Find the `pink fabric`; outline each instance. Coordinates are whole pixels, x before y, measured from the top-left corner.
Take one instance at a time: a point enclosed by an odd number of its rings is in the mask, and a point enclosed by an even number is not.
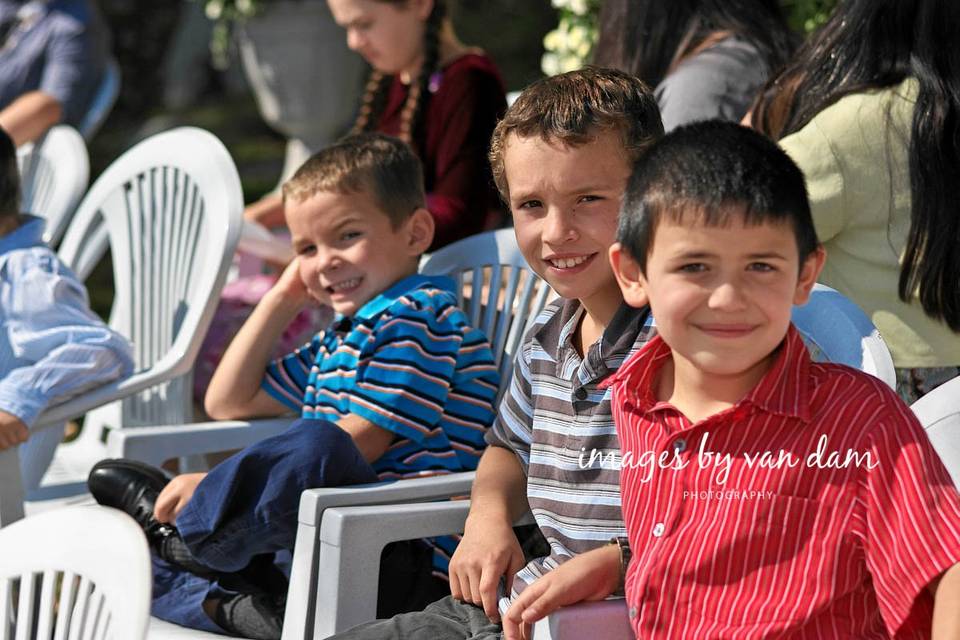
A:
[[[221,300],[199,354],[194,368],[194,399],[201,404],[211,378],[227,347],[252,312],[258,302],[277,280],[277,275],[258,275],[239,279],[229,283],[224,287]],[[333,311],[328,307],[315,306],[302,310],[288,326],[273,349],[271,359],[280,357],[309,342],[315,333],[326,326],[333,317]]]

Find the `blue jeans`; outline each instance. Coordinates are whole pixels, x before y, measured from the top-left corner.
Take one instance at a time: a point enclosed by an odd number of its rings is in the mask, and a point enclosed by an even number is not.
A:
[[[197,487],[192,498],[177,517],[176,525],[191,554],[201,563],[219,572],[235,572],[247,568],[253,560],[263,561],[262,556],[275,554],[288,559],[294,545],[300,497],[305,489],[377,482],[377,475],[365,460],[349,435],[333,423],[322,420],[297,420],[284,432],[246,448],[214,468]],[[152,612],[156,617],[185,626],[225,634],[203,611],[202,604],[206,598],[225,598],[237,593],[231,587],[190,574],[154,557],[154,590]]]

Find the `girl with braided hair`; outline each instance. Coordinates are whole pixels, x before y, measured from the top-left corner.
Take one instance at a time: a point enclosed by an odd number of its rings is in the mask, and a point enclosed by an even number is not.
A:
[[[377,131],[399,137],[410,144],[422,162],[428,209],[434,218],[436,231],[430,251],[499,224],[504,218],[486,157],[490,137],[506,106],[502,80],[492,60],[479,49],[467,47],[458,40],[447,12],[446,0],[327,0],[334,19],[346,30],[347,45],[365,58],[372,68],[353,131]],[[194,373],[194,397],[201,402],[208,383],[229,342],[249,316],[259,299],[275,283],[275,276],[259,275],[234,281],[227,286],[200,353]],[[302,311],[284,333],[277,346],[276,356],[288,353],[308,340],[325,318],[321,309],[312,308]],[[245,216],[271,227],[284,225],[281,197],[268,196],[247,208]]]
[[[423,163],[429,209],[435,219],[436,233],[432,250],[496,225],[504,215],[490,175],[486,154],[491,132],[507,106],[502,80],[492,60],[479,49],[465,46],[455,34],[445,0],[327,0],[335,21],[346,30],[348,47],[360,53],[372,67],[353,131],[377,131],[396,136],[410,144]],[[249,207],[247,214],[270,227],[283,223],[279,198],[271,208]]]
[[[347,46],[361,54],[373,68],[353,131],[375,130],[400,137],[412,146],[423,162],[429,209],[437,222],[433,249],[481,231],[491,219],[497,220],[500,208],[486,159],[486,150],[495,124],[505,111],[506,103],[502,80],[492,60],[479,50],[465,46],[458,40],[447,12],[446,0],[327,0],[335,21],[347,30]]]

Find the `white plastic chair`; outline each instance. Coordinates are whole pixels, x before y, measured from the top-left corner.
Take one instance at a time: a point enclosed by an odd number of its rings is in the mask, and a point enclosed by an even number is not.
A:
[[[932,390],[913,404],[911,408],[925,429],[927,434],[958,489],[960,489],[960,378],[955,378]]]
[[[346,504],[354,505],[433,500],[468,494],[475,474],[471,472],[398,482],[327,490],[309,490],[302,497],[294,562],[284,628],[284,639],[324,637],[355,622],[371,619],[375,615],[379,553],[370,554],[370,547],[359,543],[341,551],[338,544],[327,553],[321,553],[321,525],[330,526],[323,514],[330,507]],[[497,364],[504,381],[509,379],[514,355],[531,321],[547,302],[553,292],[528,268],[518,248],[512,229],[482,233],[440,249],[421,263],[422,273],[450,275],[457,282],[462,308],[490,338]],[[229,421],[171,427],[114,430],[109,434],[108,447],[111,457],[129,457],[157,464],[168,458],[246,446],[288,427],[289,418],[260,421]],[[202,638],[213,637],[154,620],[149,633],[151,639]],[[355,583],[347,589],[326,575],[329,566],[354,566]],[[391,532],[400,535],[384,542],[414,538],[398,527]],[[435,525],[447,532],[449,525],[439,522]],[[354,595],[341,598],[340,593]]]
[[[121,71],[116,59],[110,58],[105,66],[103,76],[92,100],[78,127],[80,133],[86,141],[90,141],[102,126],[112,109],[120,92],[121,80]]]
[[[75,640],[138,640],[145,638],[150,606],[151,572],[148,546],[142,531],[130,517],[116,510],[92,506],[66,508],[27,519],[0,530],[0,638]]]
[[[66,125],[57,125],[49,130],[36,142],[23,145],[17,149],[17,158],[21,176],[22,210],[46,219],[46,227],[43,238],[49,245],[57,244],[89,183],[89,161],[86,146],[82,137],[77,131]]]
[[[87,412],[84,429],[76,442],[61,445],[39,492],[53,484],[83,491],[90,466],[107,455],[102,439],[103,429],[159,424],[174,425],[192,421],[191,369],[216,306],[241,230],[242,193],[236,169],[224,145],[210,133],[194,128],[181,128],[153,136],[123,154],[101,175],[82,203],[61,245],[60,258],[84,280],[109,247],[112,254],[115,296],[109,325],[134,343],[135,374],[46,410],[35,427],[55,425]]]
[[[806,306],[794,307],[792,321],[801,333],[813,359],[844,364],[859,369],[880,379],[892,388],[896,389],[896,373],[891,355],[879,332],[866,315],[853,301],[830,287],[817,283]]]
[[[424,260],[421,266],[421,273],[450,275],[457,282],[461,305],[475,326],[480,327],[490,339],[502,381],[508,380],[513,364],[513,357],[529,324],[551,297],[553,291],[527,267],[519,250],[512,229],[480,233],[443,248]],[[226,421],[112,431],[108,436],[109,456],[132,458],[157,465],[170,458],[240,448],[282,431],[291,423],[288,418],[251,421]],[[471,282],[480,282],[481,296],[470,295]]]

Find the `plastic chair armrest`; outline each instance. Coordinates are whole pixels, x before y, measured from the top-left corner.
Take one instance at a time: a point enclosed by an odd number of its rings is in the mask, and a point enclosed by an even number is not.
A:
[[[244,447],[281,432],[290,426],[293,419],[286,417],[272,419],[248,421],[221,421],[170,426],[125,428],[110,430],[107,442],[108,456],[130,458],[157,465],[171,458],[230,450]]]

